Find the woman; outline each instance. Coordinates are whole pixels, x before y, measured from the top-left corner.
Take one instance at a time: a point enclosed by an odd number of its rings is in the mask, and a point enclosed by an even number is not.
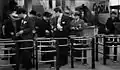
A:
[[[71,33],[72,35],[83,36],[83,30],[85,27],[84,20],[81,19],[81,16],[79,12],[75,12],[75,13],[73,17],[75,19],[71,21],[70,25]]]
[[[74,19],[71,23],[71,34],[74,35],[79,36],[83,36],[83,31],[85,27],[84,19],[83,21],[81,18],[81,16],[79,12],[75,12],[74,17]],[[76,57],[82,57],[82,51],[80,50],[74,50],[73,55]],[[84,48],[88,46],[78,45],[73,47],[76,48]],[[86,53],[87,55],[86,51],[87,50],[83,51],[83,57],[86,57]],[[85,59],[83,59],[83,64],[86,64],[87,62],[87,60]],[[76,59],[77,61],[81,61],[81,59]],[[76,43],[81,43],[78,41],[76,41]]]

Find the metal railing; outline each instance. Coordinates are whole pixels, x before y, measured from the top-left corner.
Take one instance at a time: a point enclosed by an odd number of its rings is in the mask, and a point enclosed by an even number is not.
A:
[[[103,64],[106,65],[107,64],[106,61],[108,58],[109,60],[111,56],[112,57],[114,58],[112,60],[116,62],[117,62],[117,48],[119,48],[118,45],[120,45],[120,35],[96,35],[95,42],[95,49],[96,47],[95,51],[96,55],[95,53],[96,59],[97,62],[98,60],[99,55],[97,54],[102,54],[103,56]],[[102,42],[99,42],[99,39],[102,39]],[[99,51],[99,47],[103,48]],[[113,49],[114,49],[114,51],[109,51]],[[114,53],[109,53],[112,52]]]
[[[11,45],[12,46],[16,44],[15,43],[9,39],[0,39],[0,46],[1,46],[0,50],[3,51],[8,51],[8,53],[7,54],[1,53],[0,52],[0,57],[3,56],[9,59],[7,60],[10,61],[10,57],[14,56],[15,55],[17,54],[15,53],[10,53],[11,48],[12,49]],[[0,67],[6,67],[11,66],[15,66],[17,64],[7,64],[5,65],[0,65]],[[9,46],[11,47],[6,48],[2,47],[5,46]]]
[[[74,48],[75,45],[82,45],[86,46],[90,43],[86,42],[87,40],[88,42],[88,39],[84,37],[70,37],[68,38],[64,37],[66,38],[60,37],[62,38],[36,38],[28,40],[4,40],[4,39],[2,40],[1,38],[0,42],[1,43],[0,45],[14,45],[15,50],[17,50],[14,55],[16,55],[16,60],[20,61],[19,60],[19,50],[26,50],[31,49],[35,50],[33,52],[33,56],[32,54],[33,58],[33,62],[35,66],[36,70],[38,70],[39,66],[39,63],[54,62],[55,68],[57,70],[59,70],[60,66],[59,64],[60,62],[60,55],[59,57],[61,50],[60,52],[60,47],[67,47],[71,49],[69,50],[71,55],[71,65],[72,69],[74,67],[73,58],[74,58],[73,55],[73,49],[76,50],[82,50],[82,58],[79,59],[87,59],[86,52],[87,50],[91,50],[92,59],[92,63],[91,64],[92,68],[95,68],[94,52],[94,45],[95,47],[94,42],[94,38],[89,38],[93,40],[92,41],[91,47],[89,47],[83,48],[85,47],[79,48]],[[55,56],[57,57],[52,60],[44,61],[38,59],[39,56],[41,56],[41,54],[48,53],[52,53],[55,52],[56,54]],[[31,46],[27,46],[22,48],[18,47],[19,44],[16,44],[21,42],[32,42],[33,44],[33,46],[29,47]],[[13,64],[16,66],[16,70],[19,70],[20,66],[20,63],[18,62],[15,63],[17,64]],[[49,50],[42,50],[42,48],[49,48],[47,47],[51,47],[55,49]],[[84,42],[86,43],[82,42],[84,43],[76,43],[73,41],[86,41]],[[2,50],[9,50],[12,48],[2,48]],[[64,43],[61,43],[61,41],[64,41]],[[12,54],[9,54],[9,56],[12,56]],[[6,65],[2,65],[0,66],[4,66]],[[10,63],[9,66],[11,66]],[[6,53],[5,55],[7,55]]]
[[[70,43],[71,48],[70,46],[71,54],[71,68],[74,68],[74,59],[77,59],[82,60],[80,61],[84,64],[87,64],[88,57],[87,52],[89,50],[91,50],[91,57],[92,55],[91,61],[91,65],[92,67],[90,68],[94,69],[95,67],[94,53],[94,45],[93,41],[90,47],[89,42],[89,40],[92,38],[80,37],[74,36],[76,37],[70,37],[70,41],[71,45]],[[74,53],[76,52],[74,51],[79,51],[79,56],[80,54],[79,58],[77,55],[76,57]],[[78,54],[77,52],[76,54]],[[93,39],[94,41],[94,38]]]
[[[55,70],[59,70],[59,66],[58,66],[58,56],[59,54],[58,54],[58,46],[57,46],[57,43],[56,40],[52,39],[52,38],[36,38],[36,70],[38,70],[39,67],[38,65],[39,65],[39,63],[54,62],[54,67],[55,67]],[[39,60],[38,58],[43,56],[41,56],[41,54],[45,54],[45,53],[56,53],[56,55],[53,56],[54,59],[51,60]],[[45,48],[47,49],[47,48],[55,48],[51,50],[41,50]],[[54,58],[54,56],[56,56],[56,58]],[[51,56],[52,57],[52,56]]]
[[[0,55],[4,55],[4,56],[10,57],[10,56],[12,57],[12,56],[16,56],[15,58],[17,59],[15,61],[17,62],[15,64],[0,65],[1,66],[4,67],[4,66],[15,66],[15,70],[20,70],[19,68],[20,68],[20,63],[19,62],[20,60],[19,60],[19,50],[28,50],[28,49],[33,49],[34,50],[34,46],[32,46],[30,47],[29,45],[28,47],[24,47],[24,48],[18,47],[18,43],[20,43],[20,42],[33,42],[33,40],[11,40],[11,39],[0,39],[0,46],[4,46],[7,45],[9,46],[12,45],[12,47],[8,47],[8,48],[1,48],[1,50],[8,50],[9,53],[8,54],[0,54]],[[13,53],[10,52],[14,48],[15,52]],[[10,61],[10,58],[9,58],[9,61]],[[33,56],[35,56],[33,55]],[[34,60],[33,60],[34,61]],[[34,62],[33,63],[34,63]]]

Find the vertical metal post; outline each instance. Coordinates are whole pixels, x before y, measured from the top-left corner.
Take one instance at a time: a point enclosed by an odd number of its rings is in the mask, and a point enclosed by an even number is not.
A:
[[[115,46],[114,49],[114,55],[115,55],[113,60],[116,61],[117,61],[117,44],[119,43],[115,43],[114,46]],[[113,39],[115,39],[114,42],[117,42],[117,35],[116,38]]]
[[[38,70],[38,49],[37,44],[38,46],[37,41],[35,38],[35,44],[36,56],[36,70]]]
[[[86,59],[83,59],[83,64],[87,64],[88,58],[87,60],[88,55],[87,57],[87,51],[89,50],[85,49],[87,50],[82,50],[83,52],[83,57]],[[87,43],[88,40],[83,40],[83,43],[84,44],[88,44]],[[83,44],[82,48],[87,48],[88,46],[89,45],[84,45]],[[85,43],[84,42],[85,41]]]
[[[56,43],[56,70],[59,70],[60,65],[59,64],[59,48],[58,44],[59,44],[57,40]]]
[[[98,36],[96,36],[95,39],[96,39],[95,42],[95,46],[96,50],[95,55],[96,53],[95,57],[96,55],[96,61],[98,61],[98,43],[99,45],[98,40]]]
[[[106,58],[107,56],[106,51],[107,53],[106,48],[107,48],[106,45],[106,37],[104,35],[104,39],[103,48],[103,64],[106,65]]]
[[[35,48],[35,39],[33,37],[33,47],[32,51],[33,49],[32,53],[33,63],[33,67],[35,67],[35,60],[34,62],[35,56],[34,54],[35,50],[34,52]]]
[[[92,69],[95,69],[95,53],[94,55],[95,51],[94,53],[95,49],[95,42],[94,44],[95,41],[93,37],[92,42],[92,52],[91,50],[92,54]]]
[[[71,44],[70,48],[71,50],[71,68],[74,68],[74,60],[73,49],[73,45],[74,47],[73,42],[74,42],[73,39],[70,40]]]
[[[19,70],[20,63],[19,60],[19,53],[20,47],[19,49],[18,44],[16,40],[13,41],[15,41],[16,51],[16,65],[15,70]]]

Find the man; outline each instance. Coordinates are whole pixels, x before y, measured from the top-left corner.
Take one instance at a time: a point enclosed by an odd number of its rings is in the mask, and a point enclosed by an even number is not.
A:
[[[114,34],[115,33],[115,29],[114,22],[118,21],[117,20],[116,16],[117,18],[116,12],[111,12],[111,17],[109,18],[108,19],[106,23],[106,30],[108,34]]]
[[[52,14],[48,12],[44,12],[42,17],[37,19],[39,20],[37,21],[35,26],[36,28],[36,30],[38,37],[51,37],[51,30],[50,19],[52,15]],[[44,61],[53,60],[54,58],[54,53],[43,53],[42,56],[42,61]],[[42,47],[41,50],[44,51],[48,51],[53,49],[55,48],[47,47]],[[51,67],[54,67],[54,63],[53,62],[49,62],[51,63],[47,63],[51,65]]]
[[[15,31],[19,30],[16,28],[20,27],[16,25],[16,21],[20,19],[16,13],[16,11],[12,11],[9,15],[9,18],[4,21],[5,27],[5,38],[13,38],[13,37],[15,33]]]
[[[34,18],[33,17],[29,17],[26,15],[26,11],[24,9],[20,8],[21,9],[18,9],[17,13],[20,18],[23,19],[21,21],[20,32],[19,30],[16,34],[17,37],[20,37],[19,40],[20,38],[24,40],[33,39],[33,33],[35,22]],[[32,68],[32,64],[31,60],[32,58],[32,54],[33,50],[32,49],[28,49],[26,50],[20,50],[20,54],[22,61],[23,66],[25,69],[26,70],[30,70]],[[22,46],[20,46],[24,48],[27,47],[32,47],[33,45],[33,43],[31,42],[26,42],[22,43]]]
[[[14,39],[15,35],[15,33],[19,28],[19,24],[16,24],[16,21],[20,19],[20,17],[19,19],[17,13],[16,15],[16,10],[12,11],[11,10],[11,14],[10,12],[9,15],[8,19],[6,19],[4,20],[3,31],[4,38],[8,39],[12,39],[10,40]],[[12,47],[14,46],[11,45],[5,45],[5,48]],[[8,50],[4,50],[6,51],[3,53],[8,54]],[[4,58],[2,59],[6,59],[8,58]],[[11,62],[11,61],[10,60],[10,62]]]
[[[48,12],[44,12],[42,18],[38,18],[38,21],[37,19],[35,27],[37,32],[38,37],[43,37],[50,36],[51,30],[50,19],[52,15],[52,14]]]
[[[56,16],[56,18],[55,23],[52,24],[57,26],[55,26],[56,28],[54,30],[54,36],[59,38],[62,37],[68,37],[69,36],[70,26],[70,22],[72,19],[70,17],[63,14],[61,9],[60,8],[56,8],[54,9]],[[65,46],[61,46],[63,47],[59,47],[60,54],[59,55],[60,59],[59,57],[59,65],[62,66],[63,66],[68,63],[68,50],[69,48]],[[58,41],[60,45],[64,45],[68,42],[65,40],[64,40],[60,39],[62,40],[58,40]],[[62,52],[61,53],[61,51],[62,51]]]
[[[114,12],[111,12],[110,19],[109,17],[106,23],[106,30],[107,34],[115,34],[115,24],[113,24],[117,21],[118,21],[117,15],[116,12],[112,11]],[[106,52],[105,50],[106,55],[108,55],[110,50],[109,51],[109,47],[107,47],[105,48]],[[117,55],[117,47],[114,47],[114,55]],[[118,60],[117,59],[117,56],[114,56],[114,61]],[[108,45],[113,45],[113,44],[112,42],[111,44]],[[115,46],[118,44],[114,44]],[[106,38],[105,41],[107,40],[108,41]],[[114,40],[117,41],[117,39]],[[109,58],[109,56],[106,57]]]
[[[70,25],[68,24],[70,23],[72,18],[68,16],[63,14],[60,8],[56,8],[54,9],[56,16],[56,24],[55,22],[56,26],[56,30],[57,29],[55,33],[56,37],[67,37],[69,34],[70,27],[69,29]]]

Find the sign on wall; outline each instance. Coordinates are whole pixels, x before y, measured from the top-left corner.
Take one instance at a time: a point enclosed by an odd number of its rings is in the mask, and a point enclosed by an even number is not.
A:
[[[99,14],[100,13],[109,13],[109,1],[99,1],[98,3],[94,3],[93,6],[93,11],[94,11]]]

